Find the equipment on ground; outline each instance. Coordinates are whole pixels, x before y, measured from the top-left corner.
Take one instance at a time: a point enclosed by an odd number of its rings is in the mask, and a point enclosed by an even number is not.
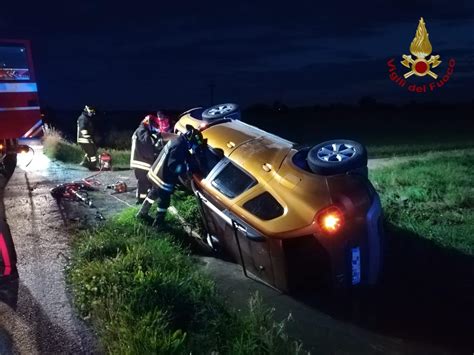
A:
[[[89,207],[94,208],[93,202],[89,199],[88,195],[88,191],[92,191],[96,190],[91,186],[91,184],[85,181],[75,181],[77,182],[64,183],[57,186],[51,189],[51,195],[57,200],[66,199],[83,203]]]
[[[107,185],[107,189],[112,189],[117,193],[122,193],[127,192],[127,186],[125,182],[123,181],[117,181],[117,182],[113,184]]]
[[[107,152],[102,152],[99,157],[99,161],[100,171],[108,171],[112,170],[112,159],[111,155]]]

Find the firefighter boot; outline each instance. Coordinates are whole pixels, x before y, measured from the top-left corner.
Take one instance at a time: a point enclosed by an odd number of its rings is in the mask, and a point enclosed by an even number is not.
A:
[[[140,209],[136,215],[136,218],[144,222],[149,225],[152,225],[153,223],[153,218],[148,214],[150,209],[152,205],[148,200],[145,200],[142,205]]]
[[[153,223],[153,227],[158,231],[161,231],[165,229],[166,225],[165,221],[165,217],[166,213],[164,212],[157,212],[155,219]]]

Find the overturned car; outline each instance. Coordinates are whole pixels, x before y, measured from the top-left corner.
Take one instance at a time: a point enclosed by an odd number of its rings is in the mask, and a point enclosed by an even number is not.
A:
[[[242,122],[239,118],[238,107],[234,104],[223,104],[206,109],[198,108],[183,113],[175,126],[175,133],[185,133],[187,124],[199,129],[208,142],[200,174],[193,176],[193,190],[199,200],[209,243],[217,251],[224,251],[247,270],[275,288],[287,292],[330,285],[336,288],[375,284],[379,278],[382,262],[382,211],[379,197],[367,177],[367,154],[365,148],[357,142],[337,139],[319,144],[313,147],[299,147],[294,143]]]

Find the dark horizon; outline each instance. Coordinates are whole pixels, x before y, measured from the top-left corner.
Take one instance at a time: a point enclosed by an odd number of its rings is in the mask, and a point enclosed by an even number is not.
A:
[[[474,108],[474,98],[465,100],[452,101],[432,100],[427,100],[421,101],[411,100],[396,102],[390,102],[380,101],[373,97],[363,97],[351,102],[308,103],[304,105],[293,105],[277,100],[270,102],[257,102],[246,105],[239,105],[242,111],[265,110],[271,110],[278,111],[278,107],[291,111],[293,110],[334,109],[346,108],[351,109],[403,109],[409,107],[425,107],[429,108],[444,107],[455,107]],[[148,112],[152,113],[158,109],[168,112],[184,112],[190,109],[199,106],[189,107],[160,107],[120,108],[110,108],[98,106],[96,107],[99,112]],[[41,102],[42,110],[46,111],[50,110],[60,112],[82,112],[83,106],[73,107],[56,107],[49,105],[45,102]],[[211,105],[200,105],[204,108],[210,106]],[[223,103],[225,102],[215,102],[215,104]]]
[[[190,107],[210,104],[212,95],[215,102],[236,102],[246,107],[254,103],[271,104],[278,100],[289,106],[301,106],[339,102],[354,104],[362,97],[370,96],[381,102],[400,103],[414,100],[418,102],[438,100],[449,102],[472,100],[474,11],[474,3],[456,0],[447,7],[444,1],[425,1],[418,2],[399,1],[385,3],[383,7],[377,2],[337,4],[303,1],[293,4],[275,1],[254,3],[244,0],[234,7],[211,1],[182,5],[137,2],[134,6],[122,7],[116,3],[85,1],[76,4],[60,3],[47,5],[35,2],[25,2],[20,17],[13,16],[19,12],[8,4],[3,6],[0,16],[0,38],[26,38],[31,40],[41,102],[45,105],[63,109],[79,108],[85,104],[93,104],[108,110],[119,109],[139,110],[148,107],[165,108]],[[457,60],[454,73],[445,86],[433,92],[418,94],[399,87],[389,79],[387,61],[394,57],[399,76],[407,71],[400,63],[403,54],[408,54],[420,17],[424,17],[434,55],[439,53],[442,63],[434,70],[441,78],[446,72],[449,58]],[[425,76],[410,83],[428,83],[433,80]]]

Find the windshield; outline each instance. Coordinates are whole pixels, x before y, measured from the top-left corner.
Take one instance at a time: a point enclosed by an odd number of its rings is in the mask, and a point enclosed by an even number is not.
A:
[[[30,72],[28,64],[27,51],[24,45],[14,45],[0,44],[0,81],[15,81],[30,80]]]

